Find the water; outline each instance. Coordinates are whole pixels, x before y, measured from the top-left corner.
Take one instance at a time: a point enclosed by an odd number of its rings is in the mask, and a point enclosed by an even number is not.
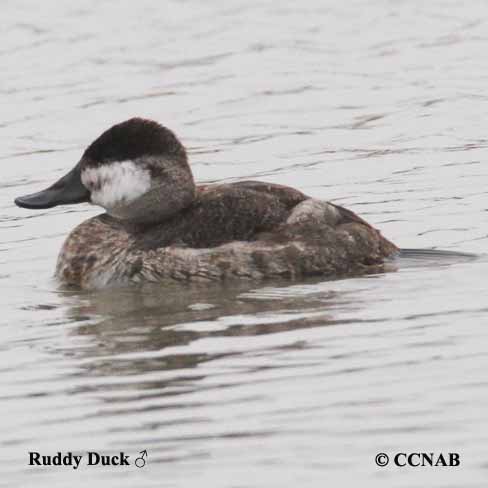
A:
[[[488,65],[486,61],[487,2],[412,1],[220,2],[92,1],[52,2],[8,1],[2,5],[2,79],[0,231],[1,356],[0,361],[1,482],[4,486],[231,487],[361,486],[388,487],[482,487],[488,475],[486,410],[488,406],[486,303],[488,288],[486,193],[488,141],[486,133]],[[292,185],[313,196],[337,202],[361,214],[401,247],[436,248],[477,253],[480,259],[404,259],[398,272],[327,282],[240,284],[230,287],[184,287],[86,292],[63,291],[52,278],[57,252],[70,229],[99,210],[85,205],[34,212],[14,207],[13,197],[46,187],[77,162],[85,146],[109,126],[135,115],[153,118],[171,127],[188,147],[198,181],[257,179]],[[29,468],[28,451],[114,454],[123,451],[134,458],[147,449],[147,467]],[[460,467],[377,467],[373,460],[378,452],[458,452]]]

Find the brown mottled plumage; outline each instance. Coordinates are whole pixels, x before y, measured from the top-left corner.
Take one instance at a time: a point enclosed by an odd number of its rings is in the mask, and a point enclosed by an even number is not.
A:
[[[16,203],[27,208],[42,208],[59,204],[59,192],[67,203],[86,200],[85,191],[98,192],[108,212],[81,223],[66,239],[58,259],[56,274],[65,283],[86,288],[93,288],[131,283],[202,280],[259,279],[274,277],[296,278],[309,275],[337,276],[381,269],[385,258],[395,253],[397,248],[366,222],[347,209],[308,197],[297,190],[285,186],[253,181],[195,187],[184,149],[172,133],[155,122],[138,119],[132,119],[110,129],[91,144],[74,170],[47,190],[17,199]]]

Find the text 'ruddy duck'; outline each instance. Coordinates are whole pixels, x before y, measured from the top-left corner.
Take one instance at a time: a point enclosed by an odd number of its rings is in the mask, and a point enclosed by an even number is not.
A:
[[[29,466],[61,466],[70,467],[75,470],[84,462],[88,466],[129,466],[133,464],[139,468],[146,464],[147,450],[142,450],[139,457],[135,457],[134,463],[131,463],[130,456],[123,452],[113,455],[102,454],[93,451],[89,451],[84,454],[80,454],[76,455],[71,452],[64,453],[58,452],[54,455],[44,455],[35,451],[29,453]]]

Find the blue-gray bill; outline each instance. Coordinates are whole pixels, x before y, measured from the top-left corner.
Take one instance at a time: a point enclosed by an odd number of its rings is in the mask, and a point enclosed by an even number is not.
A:
[[[80,173],[80,166],[78,163],[73,169],[51,186],[42,191],[16,198],[14,201],[17,206],[30,209],[45,209],[54,207],[58,205],[81,203],[90,201],[90,193],[82,183]]]

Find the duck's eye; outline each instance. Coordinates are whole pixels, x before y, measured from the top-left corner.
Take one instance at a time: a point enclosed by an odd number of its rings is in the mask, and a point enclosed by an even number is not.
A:
[[[89,169],[83,171],[81,177],[83,185],[90,191],[92,192],[100,190],[103,182],[97,177],[97,173]]]

